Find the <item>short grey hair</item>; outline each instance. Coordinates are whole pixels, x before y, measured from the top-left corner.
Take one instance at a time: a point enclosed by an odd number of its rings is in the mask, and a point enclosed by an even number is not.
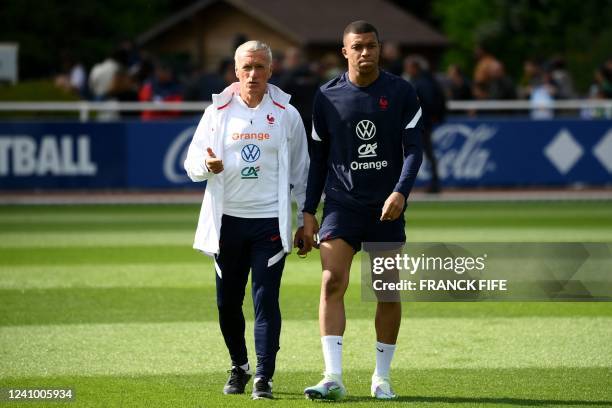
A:
[[[256,40],[252,40],[244,43],[237,47],[234,57],[235,63],[238,67],[238,59],[239,55],[245,52],[254,52],[263,51],[267,54],[268,60],[271,65],[272,61],[272,53],[269,45],[261,41]]]

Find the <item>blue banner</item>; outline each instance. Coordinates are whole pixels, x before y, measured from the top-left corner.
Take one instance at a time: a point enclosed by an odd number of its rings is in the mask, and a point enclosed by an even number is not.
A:
[[[435,155],[438,161],[438,172],[442,185],[448,187],[489,186],[556,186],[579,185],[600,186],[612,183],[612,121],[606,120],[470,120],[453,120],[435,128],[432,137]],[[425,160],[417,179],[417,185],[426,184],[430,177],[430,166]]]
[[[126,166],[128,159],[125,144],[124,124],[106,123],[86,124],[75,122],[38,122],[18,123],[0,123],[0,185],[4,189],[52,189],[75,188],[111,188],[126,186]]]
[[[183,166],[187,151],[197,125],[197,120],[190,122],[149,122],[141,123],[137,122],[127,123],[125,129],[128,156],[127,169],[127,187],[150,188],[204,188],[202,184],[192,182],[187,176]]]
[[[2,189],[72,189],[119,188],[166,189],[203,188],[202,184],[192,183],[184,173],[183,162],[199,118],[189,120],[173,121],[102,123],[56,122],[0,122],[0,185]],[[446,187],[545,186],[590,185],[599,186],[612,184],[612,120],[452,120],[438,127],[432,136],[442,185]],[[426,185],[429,178],[429,165],[424,163],[417,180],[417,185]]]

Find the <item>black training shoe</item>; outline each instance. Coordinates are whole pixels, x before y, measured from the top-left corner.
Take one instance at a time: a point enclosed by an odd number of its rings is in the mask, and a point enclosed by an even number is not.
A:
[[[264,377],[258,377],[254,379],[254,384],[252,393],[252,397],[254,400],[259,399],[273,399],[272,388],[272,380]]]
[[[246,384],[248,383],[252,375],[241,368],[237,366],[233,366],[231,370],[227,371],[230,375],[223,389],[223,394],[244,394]]]

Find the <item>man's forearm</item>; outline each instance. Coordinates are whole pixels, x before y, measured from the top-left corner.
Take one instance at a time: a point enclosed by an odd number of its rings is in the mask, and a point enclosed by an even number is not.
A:
[[[308,177],[308,181],[306,191],[306,197],[303,209],[303,211],[311,214],[315,214],[324,188],[327,171],[327,164],[319,161],[311,161]]]
[[[404,160],[400,177],[393,191],[403,194],[407,199],[416,179],[420,167],[422,162],[422,149],[417,138],[420,138],[420,129],[414,129],[409,136],[404,136],[408,139],[413,141],[404,147]]]

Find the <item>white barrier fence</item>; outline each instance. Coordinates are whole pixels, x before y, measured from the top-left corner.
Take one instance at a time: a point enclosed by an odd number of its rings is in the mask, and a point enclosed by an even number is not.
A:
[[[0,102],[0,112],[78,112],[80,120],[84,122],[90,120],[92,112],[115,114],[119,112],[162,111],[201,112],[209,105],[211,101],[187,102],[119,102],[113,101],[101,102],[80,101],[76,102]],[[612,99],[604,100],[562,100],[549,102],[544,105],[537,105],[530,101],[526,100],[449,101],[447,107],[451,113],[473,111],[485,112],[490,111],[538,111],[546,113],[558,110],[575,110],[582,112],[600,111],[604,117],[612,117]]]
[[[92,112],[112,113],[123,112],[160,111],[203,112],[206,107],[211,103],[210,101],[192,102],[120,102],[114,101],[100,102],[81,101],[77,102],[0,102],[0,111],[21,112],[79,112],[79,119],[84,122],[89,120]]]

